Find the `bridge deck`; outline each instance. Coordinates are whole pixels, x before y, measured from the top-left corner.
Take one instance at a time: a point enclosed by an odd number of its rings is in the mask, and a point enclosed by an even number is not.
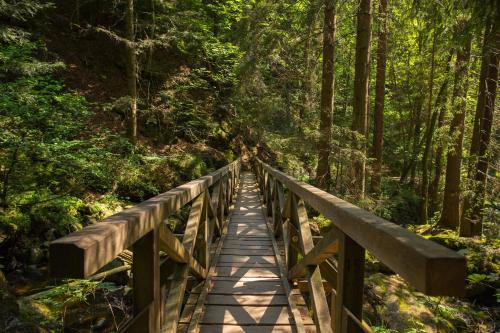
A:
[[[262,209],[256,180],[253,174],[248,172],[241,175],[240,192],[220,248],[216,254],[210,283],[206,286],[208,292],[203,305],[203,312],[200,322],[201,332],[297,332],[295,316],[289,303],[290,290],[286,281],[282,279],[281,257],[276,243],[268,229]]]

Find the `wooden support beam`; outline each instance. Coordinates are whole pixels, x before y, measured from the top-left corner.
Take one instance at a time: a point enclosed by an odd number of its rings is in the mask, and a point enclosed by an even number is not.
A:
[[[166,298],[165,313],[164,325],[161,330],[162,333],[175,333],[177,329],[179,320],[180,313],[186,288],[188,273],[188,268],[187,264],[177,264],[176,269],[174,273],[173,281],[171,281],[171,286],[169,290]]]
[[[336,302],[334,310],[335,314],[335,332],[358,332],[358,326],[351,320],[345,321],[343,317],[343,309],[345,308],[351,313],[360,321],[362,321],[363,289],[364,281],[365,248],[363,248],[347,235],[342,233],[339,237],[339,258],[337,271],[338,275],[336,291]]]
[[[266,211],[265,211],[267,216],[272,216],[273,196],[273,185],[274,181],[271,175],[269,173],[268,175],[268,180],[266,186]]]
[[[190,271],[194,274],[197,278],[202,279],[206,278],[206,270],[196,259],[189,255],[187,251],[179,240],[175,236],[166,225],[161,225],[159,229],[160,237],[160,250],[164,251],[169,257],[176,262],[181,263],[187,263]]]
[[[179,263],[176,268],[172,282],[166,298],[164,326],[161,332],[176,332],[186,286],[189,269],[188,265]],[[195,248],[197,236],[200,224],[203,218],[206,218],[205,199],[205,191],[195,199],[192,205],[188,219],[182,243],[189,257],[192,257]]]
[[[325,260],[338,252],[338,230],[332,230],[315,245],[313,249],[302,258],[303,259],[292,268],[289,273],[289,278],[292,279],[304,276],[307,272],[308,266],[315,265],[319,265],[325,261]]]
[[[318,332],[333,332],[332,329],[330,314],[322,279],[320,269],[318,266],[309,266],[307,269],[307,276],[309,288],[311,303],[313,307],[314,318],[316,326]],[[304,202],[293,194],[292,195],[292,199],[291,224],[297,226],[299,233],[299,242],[303,252],[307,255],[313,250],[314,244],[309,224],[307,213]]]
[[[132,269],[134,316],[137,317],[134,325],[129,326],[129,332],[149,332],[154,333],[159,331],[160,327],[160,269],[158,239],[158,233],[156,229],[147,234],[134,244],[133,251],[133,262]],[[142,330],[135,330],[140,327]]]

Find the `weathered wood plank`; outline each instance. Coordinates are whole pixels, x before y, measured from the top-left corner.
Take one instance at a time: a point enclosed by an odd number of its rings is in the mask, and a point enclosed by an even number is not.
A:
[[[307,273],[307,266],[312,265],[319,265],[325,260],[338,252],[338,232],[330,232],[327,236],[323,238],[315,245],[313,249],[309,252],[290,270],[289,275],[291,279],[297,278],[303,276]]]
[[[280,280],[268,281],[248,281],[244,282],[234,281],[220,281],[214,280],[212,290],[211,288],[210,294],[244,294],[255,295],[278,294],[284,294],[284,290]]]
[[[129,332],[135,331],[134,327],[142,326],[143,332],[158,332],[160,325],[160,304],[159,300],[160,284],[160,267],[158,243],[158,233],[154,229],[134,244],[133,251],[134,252],[132,270],[134,278],[133,285],[134,315],[137,317],[134,325],[129,327]],[[146,315],[143,311],[147,311]]]
[[[333,332],[331,325],[331,320],[328,305],[320,271],[319,266],[312,266],[308,268],[306,273],[308,278],[309,291],[316,327],[318,332]],[[303,200],[299,199],[294,195],[292,195],[292,209],[291,222],[298,227],[299,233],[299,242],[303,251],[307,255],[314,248],[314,244],[306,210]]]
[[[278,268],[272,267],[257,267],[251,268],[247,267],[242,269],[241,267],[217,267],[215,270],[215,276],[243,277],[279,277],[279,272]]]
[[[223,248],[222,253],[222,254],[227,255],[240,255],[261,256],[272,255],[272,249],[268,248],[262,249],[247,249],[249,248],[241,249],[243,248],[235,249],[231,249]]]
[[[226,305],[241,306],[245,305],[256,306],[288,306],[288,301],[286,295],[227,295],[209,294],[204,304],[211,305]]]
[[[182,263],[187,263],[191,272],[200,279],[204,279],[206,276],[206,271],[197,260],[190,256],[187,251],[182,244],[174,235],[167,226],[163,224],[159,226],[160,250],[164,251],[170,257],[177,262]]]
[[[277,267],[276,263],[270,264],[272,263],[257,263],[237,262],[220,262],[215,266],[220,267],[228,267],[249,268],[268,268]]]
[[[335,317],[334,322],[335,332],[357,332],[358,327],[355,322],[343,319],[343,308],[347,309],[350,313],[361,321],[362,317],[364,274],[365,250],[351,238],[345,234],[341,234],[339,238],[339,246],[338,275],[336,291]]]
[[[250,326],[228,325],[200,325],[200,333],[293,333],[297,332],[296,328],[292,325],[270,325]]]
[[[258,256],[251,256],[231,255],[220,255],[218,263],[244,263],[249,264],[260,263],[275,264],[276,262],[274,255],[268,256],[270,255]]]
[[[221,324],[254,325],[258,324],[275,325],[290,325],[294,323],[290,318],[288,308],[284,306],[263,307],[261,306],[242,306],[220,305],[208,305],[205,310],[205,314],[202,320],[202,324]]]

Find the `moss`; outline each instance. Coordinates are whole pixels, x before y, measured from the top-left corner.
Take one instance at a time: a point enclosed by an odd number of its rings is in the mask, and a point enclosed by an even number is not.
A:
[[[447,333],[488,332],[493,329],[494,322],[486,309],[454,298],[439,297],[429,297],[413,290],[399,277],[395,275],[387,275],[376,273],[367,277],[365,283],[365,299],[370,303],[372,307],[365,307],[366,316],[375,327],[374,332],[434,332]],[[374,292],[366,292],[371,290]]]

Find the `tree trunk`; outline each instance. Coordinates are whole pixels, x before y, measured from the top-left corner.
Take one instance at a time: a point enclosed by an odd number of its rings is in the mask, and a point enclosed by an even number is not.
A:
[[[421,147],[420,143],[421,139],[420,137],[422,122],[422,111],[424,99],[423,94],[417,98],[415,114],[415,123],[413,133],[413,143],[412,154],[410,160],[409,168],[410,176],[410,180],[409,184],[412,189],[415,184],[417,158],[419,154]]]
[[[437,121],[437,128],[439,129],[443,126],[446,108],[449,80],[450,62],[453,54],[451,51],[446,63],[446,68],[444,74],[445,77],[438,92],[434,107],[435,109],[432,115],[427,133],[423,159],[422,162],[423,173],[422,182],[422,202],[421,213],[422,223],[427,223],[428,217],[432,215],[436,210],[439,185],[442,171],[442,163],[443,147],[441,143],[438,144],[435,155],[435,174],[431,183],[429,185],[429,172],[432,167],[428,164],[432,159],[432,149],[434,130]]]
[[[371,192],[378,194],[380,191],[382,162],[383,144],[383,124],[384,112],[385,90],[385,85],[387,50],[387,26],[388,4],[388,0],[380,0],[379,7],[380,29],[378,35],[377,62],[376,77],[375,100],[374,119],[373,140],[372,157],[374,158],[373,169],[373,174],[371,180]]]
[[[371,0],[361,0],[358,8],[357,17],[356,57],[355,64],[354,93],[353,110],[352,130],[358,134],[354,139],[354,143],[353,148],[357,150],[361,155],[354,158],[353,165],[353,184],[352,189],[356,198],[362,199],[365,193],[366,161],[365,157],[366,149],[366,145],[368,106],[368,96],[370,61],[371,23]]]
[[[485,35],[483,43],[483,50],[481,71],[477,104],[474,122],[473,134],[471,143],[470,154],[471,163],[473,167],[469,167],[469,172],[468,176],[473,183],[473,188],[470,195],[465,198],[463,210],[463,216],[460,227],[460,236],[468,237],[473,236],[481,236],[482,232],[482,212],[484,204],[488,166],[488,161],[487,152],[491,136],[491,131],[495,107],[498,74],[500,39],[499,22],[498,17],[493,24],[486,27]]]
[[[336,0],[325,0],[325,12],[323,32],[323,66],[321,96],[320,131],[320,136],[318,144],[318,162],[316,180],[317,187],[327,190],[331,184],[330,164],[331,142],[331,137],[332,117],[334,101],[334,87],[335,75],[334,71],[335,57],[335,43],[336,21]]]
[[[134,17],[134,4],[133,0],[127,0],[126,5],[126,29],[128,42],[126,46],[127,56],[127,66],[126,70],[127,74],[127,80],[130,102],[130,107],[128,119],[127,135],[131,143],[135,145],[137,141],[137,89],[136,85],[137,75],[137,62],[135,50],[135,40]]]
[[[439,224],[442,228],[457,229],[460,219],[460,188],[461,174],[462,150],[464,131],[464,124],[466,107],[467,85],[467,76],[470,57],[471,41],[471,36],[467,29],[467,23],[462,20],[457,27],[457,37],[466,39],[463,45],[460,46],[457,51],[454,73],[454,83],[452,107],[453,115],[450,126],[450,136],[452,139],[452,146],[448,148],[443,206],[441,217]]]
[[[435,154],[434,175],[433,179],[429,187],[429,205],[428,216],[433,215],[438,209],[438,199],[439,189],[441,181],[443,162],[443,158],[444,148],[442,143],[438,143]],[[446,97],[443,104],[440,108],[437,123],[437,127],[438,129],[442,128],[444,124],[444,120],[446,113],[447,109],[446,104]],[[448,85],[448,81],[446,80],[442,87],[443,89],[443,96],[447,96]]]
[[[319,8],[317,6],[318,0],[310,0],[305,23],[307,28],[304,51],[304,55],[305,70],[303,74],[302,91],[302,102],[298,109],[299,109],[299,117],[298,130],[301,135],[303,132],[303,123],[313,107],[314,101],[313,89],[315,78],[315,67],[311,59],[311,52],[314,51],[313,42],[313,34],[316,23],[316,13]]]
[[[420,221],[423,225],[427,223],[428,213],[427,209],[428,207],[428,172],[429,168],[428,163],[428,158],[431,148],[434,128],[437,118],[437,112],[432,112],[433,93],[434,85],[435,61],[437,31],[433,31],[433,39],[431,53],[431,70],[429,80],[429,92],[427,108],[428,121],[425,137],[425,143],[422,161],[422,171],[421,190]]]

